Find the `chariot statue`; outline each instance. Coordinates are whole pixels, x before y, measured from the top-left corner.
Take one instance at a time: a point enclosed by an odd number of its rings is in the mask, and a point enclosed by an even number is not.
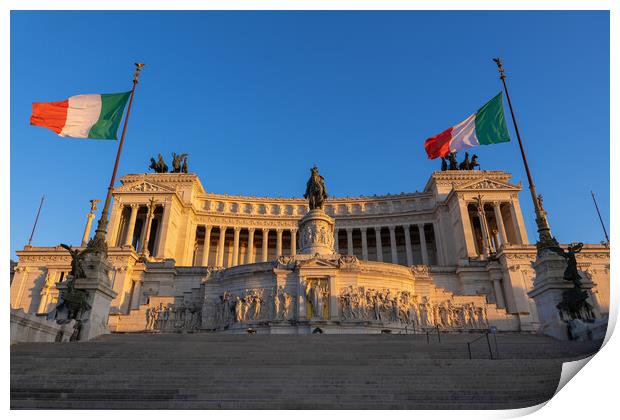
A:
[[[325,186],[324,182],[324,178],[318,173],[318,169],[315,165],[311,170],[311,175],[307,183],[306,191],[303,197],[309,200],[309,204],[310,210],[318,209],[322,209],[325,201],[328,196]]]
[[[182,171],[182,164],[184,160],[188,155],[187,154],[183,154],[177,155],[177,154],[173,152],[172,154],[173,158],[172,163],[172,171],[170,172],[177,173],[181,173]]]

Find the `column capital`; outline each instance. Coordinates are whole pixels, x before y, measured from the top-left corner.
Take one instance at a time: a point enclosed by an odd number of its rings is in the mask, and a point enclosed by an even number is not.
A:
[[[377,233],[381,231],[382,227],[373,227],[375,231],[376,233],[377,231]]]
[[[254,227],[250,227],[249,229],[248,227],[248,231],[249,233],[253,233],[255,232],[255,228]]]
[[[205,231],[210,232],[212,230],[213,226],[209,225],[206,225],[205,223],[204,228],[205,226]]]
[[[410,224],[406,223],[408,224],[403,224],[402,227],[403,229],[408,230],[410,229]]]
[[[264,233],[269,231],[271,229],[267,228],[262,228],[262,232]]]
[[[131,203],[130,206],[133,209],[137,208],[141,205],[137,203]]]
[[[233,227],[235,233],[236,233],[240,232],[241,228],[242,227],[236,226]]]
[[[397,227],[393,225],[389,225],[388,228],[391,232],[394,231],[395,231],[395,227]]]
[[[359,228],[362,233],[366,233],[367,231],[367,227],[361,227]]]
[[[351,227],[347,227],[346,230],[347,233],[352,233],[353,228]]]

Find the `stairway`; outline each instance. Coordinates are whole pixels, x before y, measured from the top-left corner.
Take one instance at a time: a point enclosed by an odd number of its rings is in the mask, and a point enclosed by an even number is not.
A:
[[[11,409],[392,409],[495,409],[528,407],[548,400],[554,393],[560,377],[562,362],[581,358],[598,350],[602,342],[568,343],[541,336],[520,334],[497,334],[499,359],[490,359],[487,341],[483,339],[472,345],[473,360],[469,359],[467,343],[478,336],[471,334],[442,334],[440,344],[435,336],[417,335],[233,335],[199,333],[195,334],[111,334],[89,342],[71,343],[24,343],[11,346]]]

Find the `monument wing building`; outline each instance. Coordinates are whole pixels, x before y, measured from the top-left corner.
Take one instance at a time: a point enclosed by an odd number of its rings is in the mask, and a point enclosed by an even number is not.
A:
[[[310,210],[304,198],[245,197],[207,192],[196,174],[178,173],[129,174],[121,178],[122,185],[116,188],[107,237],[112,289],[116,292],[107,322],[110,332],[191,330],[221,332],[306,333],[319,330],[326,332],[419,332],[434,328],[451,331],[481,330],[495,325],[499,330],[536,332],[541,328],[535,303],[527,294],[533,287],[536,246],[529,243],[519,201],[520,184],[510,183],[511,174],[501,171],[450,171],[434,172],[421,192],[376,196],[329,198],[318,208]],[[11,285],[11,307],[33,314],[45,314],[53,309],[58,299],[57,283],[62,283],[70,269],[70,256],[62,247],[24,247],[18,254]],[[604,245],[586,245],[577,256],[580,272],[592,285],[593,305],[606,317],[609,305],[609,248]]]

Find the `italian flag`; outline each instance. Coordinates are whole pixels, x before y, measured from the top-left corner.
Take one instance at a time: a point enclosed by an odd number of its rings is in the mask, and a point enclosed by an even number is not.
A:
[[[125,106],[132,92],[110,94],[88,94],[73,96],[63,101],[51,102],[33,102],[32,107],[32,113],[29,124],[47,128],[63,137],[102,139],[117,139],[117,131],[122,118]]]
[[[484,105],[476,112],[460,123],[425,141],[425,149],[429,159],[434,159],[438,157],[445,157],[452,152],[456,152],[476,146],[493,144],[505,142],[509,142],[510,139],[505,120],[503,105],[503,95],[501,92]]]

